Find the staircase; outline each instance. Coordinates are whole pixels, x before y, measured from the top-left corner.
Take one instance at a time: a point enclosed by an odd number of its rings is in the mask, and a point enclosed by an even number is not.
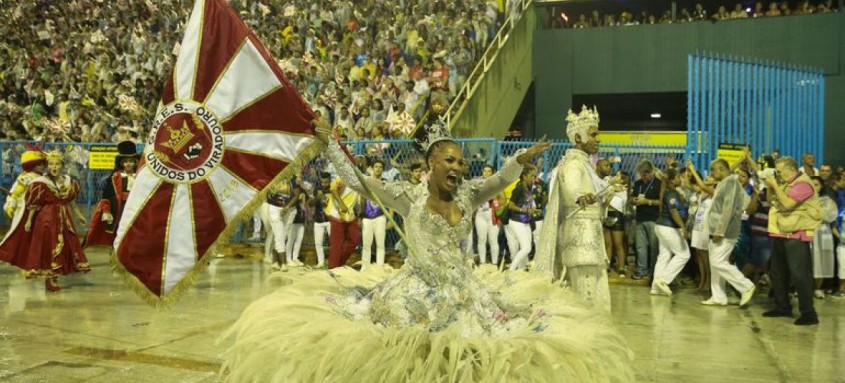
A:
[[[454,137],[484,137],[503,138],[519,108],[532,81],[532,64],[533,38],[536,27],[537,16],[532,7],[532,0],[519,0],[514,6],[519,11],[507,10],[507,18],[446,112],[446,123],[450,128]]]

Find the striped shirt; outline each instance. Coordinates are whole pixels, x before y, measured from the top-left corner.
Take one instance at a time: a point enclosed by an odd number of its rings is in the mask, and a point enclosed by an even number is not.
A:
[[[768,189],[764,189],[759,192],[758,205],[757,211],[753,215],[750,220],[751,224],[752,235],[759,236],[769,236],[768,230],[769,212],[771,205],[767,199],[767,195]]]

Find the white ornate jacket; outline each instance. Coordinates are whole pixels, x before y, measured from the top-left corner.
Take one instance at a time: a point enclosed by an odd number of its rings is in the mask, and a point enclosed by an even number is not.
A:
[[[560,278],[564,267],[599,265],[607,262],[603,236],[602,221],[604,213],[601,201],[583,208],[575,202],[581,197],[587,194],[597,195],[606,183],[597,175],[590,162],[587,153],[578,149],[569,149],[559,163],[551,177],[550,184],[551,191],[545,219],[540,238],[557,238],[553,241],[541,241],[535,259],[535,270],[540,273],[549,275],[555,279]]]

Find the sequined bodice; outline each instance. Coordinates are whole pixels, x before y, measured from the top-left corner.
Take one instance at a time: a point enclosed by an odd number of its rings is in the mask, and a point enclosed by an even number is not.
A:
[[[506,160],[501,170],[488,179],[475,179],[462,182],[453,193],[454,202],[464,215],[456,225],[450,225],[444,217],[429,210],[426,205],[430,195],[427,182],[414,185],[404,181],[385,183],[375,179],[361,179],[337,142],[329,144],[327,155],[348,185],[369,199],[376,199],[405,218],[404,227],[408,256],[403,268],[369,290],[351,289],[348,296],[331,298],[338,302],[338,312],[353,319],[365,318],[386,326],[424,325],[432,331],[440,331],[458,322],[464,333],[503,331],[525,320],[522,310],[504,305],[473,273],[471,261],[461,250],[461,242],[468,237],[472,227],[472,212],[517,179],[523,167],[513,158]]]
[[[414,196],[409,213],[405,221],[405,232],[408,239],[409,251],[407,265],[412,268],[441,268],[466,267],[465,257],[461,250],[461,242],[467,238],[472,228],[471,212],[473,208],[471,200],[471,191],[472,185],[465,183],[460,186],[456,194],[456,202],[463,214],[461,220],[454,226],[450,225],[444,217],[429,210],[426,206],[429,195],[425,184],[419,185],[413,191]],[[434,270],[428,270],[425,274],[429,274]]]

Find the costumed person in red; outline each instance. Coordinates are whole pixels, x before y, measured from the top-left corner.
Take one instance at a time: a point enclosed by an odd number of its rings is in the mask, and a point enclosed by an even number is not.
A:
[[[21,156],[21,163],[22,171],[10,189],[9,194],[4,205],[4,210],[9,218],[13,220],[12,229],[23,215],[24,209],[24,196],[28,186],[34,179],[42,175],[46,167],[46,154],[39,150],[27,150]]]
[[[140,154],[136,152],[136,143],[129,141],[123,141],[118,144],[118,155],[115,160],[115,169],[111,176],[103,182],[102,196],[97,208],[92,215],[84,247],[101,246],[112,247],[115,239],[116,231],[122,215],[124,207],[135,179],[136,168]]]
[[[74,201],[79,192],[79,184],[69,176],[62,174],[64,166],[64,159],[60,151],[47,154],[47,175],[38,177],[31,182],[27,189],[24,200],[24,214],[20,222],[12,228],[0,247],[0,260],[21,268],[27,278],[42,276],[46,277],[46,288],[51,291],[61,290],[57,283],[58,275],[65,275],[75,272],[84,272],[91,271],[76,232],[73,217],[85,219],[75,205]]]

